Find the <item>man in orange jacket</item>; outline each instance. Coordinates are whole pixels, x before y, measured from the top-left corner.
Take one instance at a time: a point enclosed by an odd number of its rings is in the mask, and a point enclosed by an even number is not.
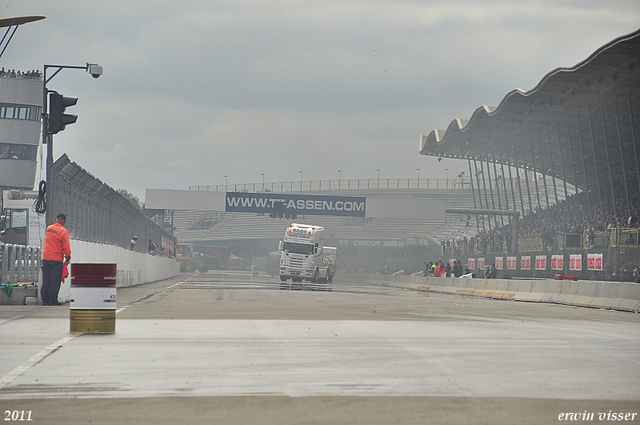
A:
[[[63,214],[59,214],[56,218],[56,223],[48,227],[45,239],[45,244],[42,257],[42,274],[43,280],[41,288],[41,296],[43,305],[63,305],[58,300],[58,294],[61,284],[63,269],[63,261],[69,264],[71,256],[68,231],[64,227],[67,217]]]

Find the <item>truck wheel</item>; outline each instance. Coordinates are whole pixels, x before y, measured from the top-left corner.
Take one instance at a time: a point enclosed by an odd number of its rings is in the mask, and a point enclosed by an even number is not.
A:
[[[281,281],[285,282],[287,279],[288,278],[284,276],[280,276]]]
[[[193,272],[195,270],[195,266],[193,262],[188,262],[186,265],[186,271],[189,272]]]

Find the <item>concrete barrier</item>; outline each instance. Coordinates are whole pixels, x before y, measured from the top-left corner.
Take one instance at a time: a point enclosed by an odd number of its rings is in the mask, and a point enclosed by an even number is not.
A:
[[[601,308],[610,309],[614,303],[618,295],[619,283],[615,282],[596,282],[597,288],[596,297],[592,303],[592,306]]]
[[[579,282],[567,280],[560,281],[553,281],[560,283],[560,292],[554,302],[567,305],[575,305],[574,303],[578,296]]]
[[[640,307],[640,285],[632,283],[620,282],[616,298],[611,306],[611,309],[638,312]]]
[[[439,278],[398,275],[394,276],[365,274],[342,272],[340,276],[340,281],[359,283],[380,284],[386,286],[404,287],[423,292],[429,292],[449,294],[461,296],[476,296],[494,299],[503,299],[530,302],[557,303],[559,304],[640,312],[640,284],[620,282],[577,281],[544,279],[536,280],[477,279]]]
[[[595,302],[598,291],[598,286],[599,282],[587,281],[578,281],[577,284],[578,284],[577,295],[573,301],[573,305],[584,307],[593,307]]]
[[[117,287],[126,287],[161,280],[178,275],[180,271],[178,262],[174,259],[162,257],[131,251],[117,246],[80,241],[71,239],[70,243],[72,255],[72,263],[117,263]],[[60,302],[68,302],[70,298],[70,281],[68,277],[61,286],[59,293]]]

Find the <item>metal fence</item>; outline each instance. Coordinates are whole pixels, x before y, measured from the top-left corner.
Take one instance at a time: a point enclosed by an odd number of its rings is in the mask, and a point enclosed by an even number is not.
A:
[[[40,268],[40,248],[36,246],[29,246],[9,244],[4,245],[0,244],[0,283],[5,284],[15,284],[21,282],[39,282]]]
[[[240,184],[214,185],[189,186],[189,190],[194,191],[235,192],[247,192],[251,193],[266,192],[290,192],[303,191],[336,190],[407,189],[438,189],[467,190],[471,189],[471,181],[468,177],[443,179],[435,178],[387,178],[365,179],[336,179],[277,182],[250,183]],[[502,182],[494,182],[494,187],[503,186]]]
[[[53,204],[46,207],[53,208],[54,216],[63,212],[67,218],[65,225],[69,232],[72,239],[114,245],[129,249],[132,236],[139,236],[135,251],[146,252],[152,242],[162,247],[167,240],[171,242],[171,246],[175,246],[176,238],[167,232],[147,217],[125,198],[108,185],[102,182],[73,162],[65,154],[54,163],[52,175],[54,180],[53,191]]]

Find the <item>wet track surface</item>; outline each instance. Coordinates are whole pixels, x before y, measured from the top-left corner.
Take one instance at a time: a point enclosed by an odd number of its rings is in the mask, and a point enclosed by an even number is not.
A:
[[[91,400],[98,411],[127,402],[136,415],[143,411],[157,423],[178,423],[164,420],[162,406],[184,409],[188,406],[218,406],[217,410],[188,415],[191,423],[302,423],[303,417],[310,423],[370,423],[377,418],[396,418],[392,423],[437,423],[454,413],[458,423],[555,423],[559,414],[569,409],[620,409],[640,412],[640,316],[635,314],[555,305],[489,300],[429,294],[394,287],[340,283],[339,275],[332,284],[282,284],[278,278],[242,272],[213,271],[203,274],[184,274],[169,280],[119,290],[115,335],[69,335],[69,307],[20,306],[0,308],[0,406],[3,410],[21,407],[42,415],[41,410],[68,405],[57,421],[39,423],[69,423],[69,419],[106,423],[115,417],[105,413],[102,420],[74,400]],[[511,421],[504,411],[525,416],[521,420]],[[453,412],[441,410],[453,402]],[[482,415],[493,420],[477,422]],[[346,410],[338,400],[353,407]]]

